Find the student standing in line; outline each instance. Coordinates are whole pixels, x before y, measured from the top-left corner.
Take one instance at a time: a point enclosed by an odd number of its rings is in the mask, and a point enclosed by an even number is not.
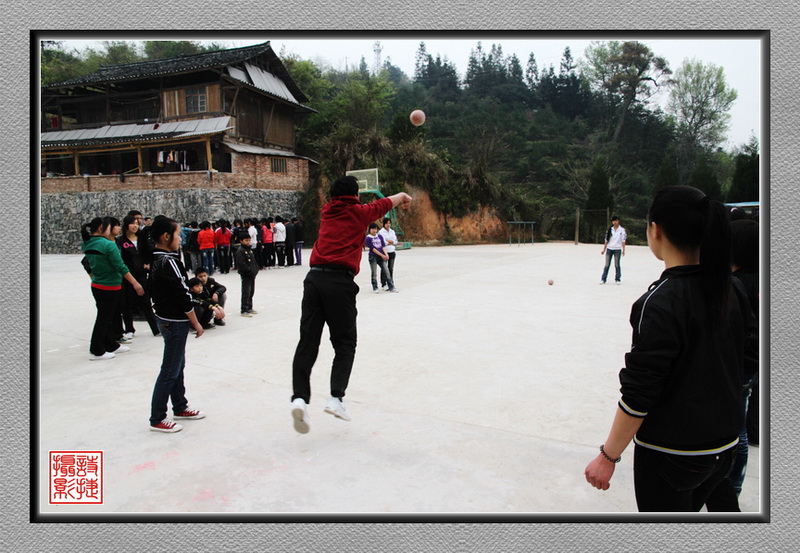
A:
[[[262,231],[264,235],[265,257],[265,264],[268,269],[276,266],[276,255],[274,245],[274,234],[273,230],[274,226],[274,221],[272,217],[267,217],[262,226]]]
[[[297,220],[299,219],[293,217],[292,222],[294,226],[295,232],[295,265],[302,265],[302,251],[304,240],[304,228],[302,224]]]
[[[647,240],[652,254],[666,265],[662,275],[633,306],[630,318],[634,338],[620,375],[621,395],[611,430],[597,457],[585,468],[585,479],[595,488],[606,490],[621,455],[632,439],[635,443],[633,467],[636,502],[640,511],[698,511],[731,469],[743,419],[741,386],[746,356],[757,355],[757,333],[747,301],[730,276],[730,232],[724,206],[693,187],[672,185],[657,192],[648,214]]]
[[[310,269],[304,281],[299,341],[294,355],[292,371],[293,389],[291,412],[295,430],[300,433],[307,433],[309,428],[307,407],[311,397],[310,379],[313,366],[317,358],[323,329],[327,324],[335,354],[331,369],[330,395],[324,411],[342,420],[349,421],[350,416],[343,402],[354,360],[357,340],[356,319],[357,313],[356,298],[359,288],[353,279],[359,271],[365,232],[369,224],[399,204],[408,209],[412,200],[408,194],[400,193],[362,205],[358,199],[358,181],[350,175],[336,180],[330,187],[330,201],[322,207],[319,236],[313,247],[310,259]]]
[[[185,349],[190,328],[194,328],[199,339],[205,331],[196,317],[188,284],[188,278],[178,252],[181,243],[180,226],[175,220],[162,216],[157,216],[152,223],[151,234],[156,245],[153,255],[153,265],[151,271],[151,292],[160,332],[164,340],[164,351],[160,371],[155,383],[151,403],[150,430],[159,432],[172,433],[180,431],[183,427],[167,417],[168,400],[172,402],[173,419],[201,419],[206,416],[203,412],[190,408],[185,395],[184,373],[185,365]]]
[[[275,216],[275,224],[273,228],[274,245],[277,258],[277,267],[284,267],[286,262],[286,229],[281,216]]]
[[[226,274],[230,271],[231,265],[231,245],[232,233],[229,227],[229,223],[222,218],[218,223],[218,227],[214,232],[214,241],[217,251],[217,256],[219,260],[219,273]]]
[[[200,225],[200,230],[197,237],[198,245],[202,261],[202,266],[207,270],[210,276],[213,276],[215,265],[214,261],[215,245],[214,240],[215,236],[214,232],[211,228],[211,223],[208,221],[202,221]]]
[[[295,229],[293,223],[287,218],[284,223],[286,234],[285,248],[286,258],[286,266],[291,267],[295,265],[294,257],[295,249]]]
[[[82,249],[91,279],[91,290],[96,303],[97,314],[90,341],[90,360],[104,360],[114,358],[116,353],[121,353],[130,350],[128,346],[118,344],[114,319],[119,317],[120,304],[122,300],[122,279],[126,280],[138,295],[144,295],[144,290],[134,277],[124,262],[114,239],[120,232],[120,221],[114,217],[96,218],[81,227],[81,235],[83,239]]]

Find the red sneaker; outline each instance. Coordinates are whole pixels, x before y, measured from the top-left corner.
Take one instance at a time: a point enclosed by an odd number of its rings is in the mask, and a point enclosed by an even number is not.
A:
[[[182,428],[182,426],[168,419],[165,419],[156,425],[151,425],[149,430],[154,431],[172,433],[180,431]]]
[[[179,419],[201,419],[205,417],[205,413],[194,409],[187,408],[181,412],[173,415],[174,418]]]

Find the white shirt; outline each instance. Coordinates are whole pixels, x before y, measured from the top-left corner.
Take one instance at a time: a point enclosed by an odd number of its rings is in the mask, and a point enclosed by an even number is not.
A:
[[[615,230],[612,225],[611,230],[611,236],[608,241],[607,248],[609,250],[621,250],[623,244],[626,240],[627,237],[625,229],[621,226],[616,229]]]
[[[257,236],[258,232],[255,226],[251,225],[247,230],[249,235],[250,235],[251,240],[251,244],[250,246],[253,250],[257,249],[257,242],[258,244]]]
[[[397,237],[395,231],[391,227],[388,231],[385,227],[379,230],[379,234],[383,237],[387,245],[385,249],[386,253],[395,252],[397,240]]]
[[[278,221],[273,228],[274,242],[286,242],[286,230],[284,224]]]

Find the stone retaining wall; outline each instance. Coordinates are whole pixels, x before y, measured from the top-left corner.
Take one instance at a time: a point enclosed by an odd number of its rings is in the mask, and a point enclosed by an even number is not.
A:
[[[137,209],[147,216],[166,215],[181,222],[209,220],[277,216],[298,216],[300,209],[300,203],[303,195],[301,191],[250,189],[193,188],[189,189],[146,190],[124,190],[97,192],[68,192],[52,194],[42,194],[40,202],[41,254],[71,254],[80,253],[81,241],[80,226],[97,216],[112,215],[122,220],[129,210]]]

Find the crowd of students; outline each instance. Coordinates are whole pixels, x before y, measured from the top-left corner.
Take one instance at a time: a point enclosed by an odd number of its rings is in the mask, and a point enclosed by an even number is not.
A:
[[[304,225],[295,217],[287,218],[277,217],[234,219],[232,222],[222,218],[214,222],[207,221],[191,221],[181,228],[181,250],[186,268],[191,269],[201,266],[206,267],[211,277],[217,269],[221,274],[225,274],[236,268],[234,255],[244,236],[249,236],[251,241],[250,247],[254,254],[259,270],[302,265],[302,253],[305,237]]]

